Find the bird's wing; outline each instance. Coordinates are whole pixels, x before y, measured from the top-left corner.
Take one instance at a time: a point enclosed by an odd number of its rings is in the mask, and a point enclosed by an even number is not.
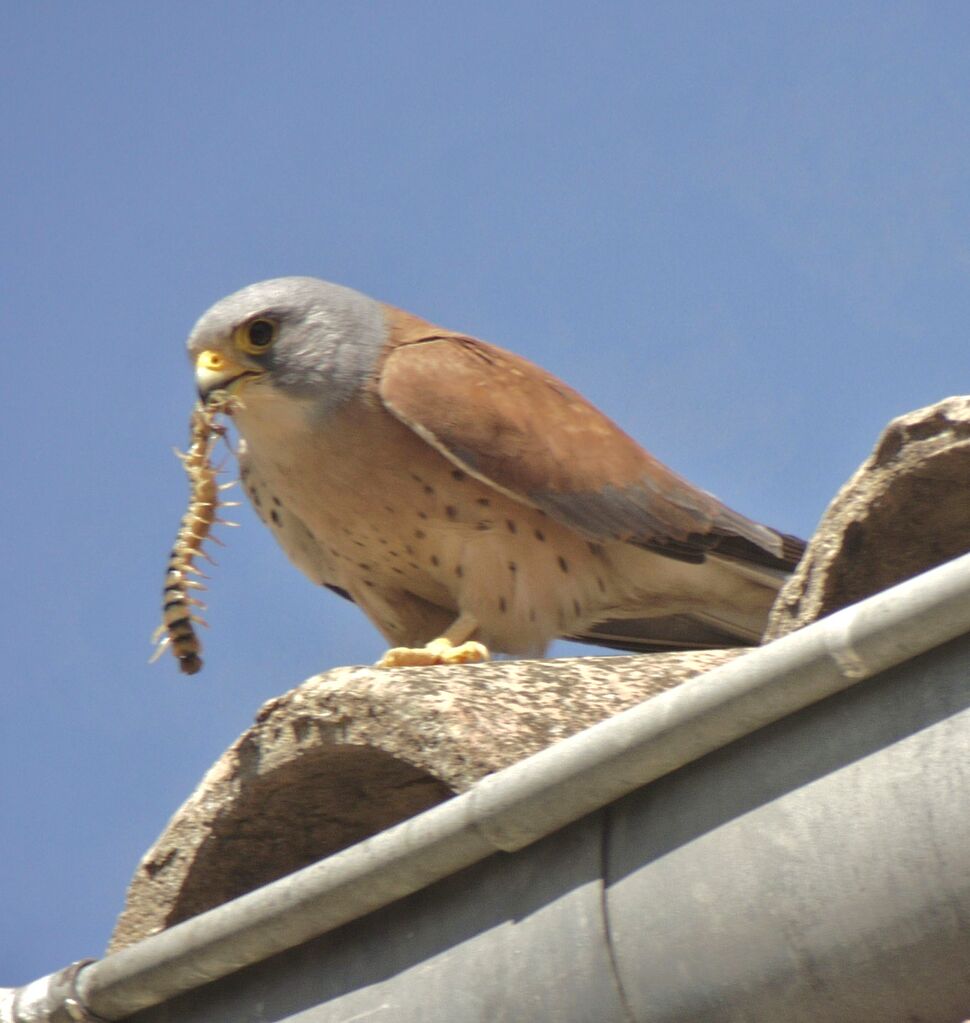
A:
[[[550,374],[517,355],[472,338],[442,333],[393,346],[383,363],[376,383],[379,396],[389,411],[460,468],[515,499],[538,508],[593,540],[613,539],[634,543],[686,560],[700,561],[711,551],[784,569],[794,567],[801,544],[738,514],[662,465],[582,396]]]

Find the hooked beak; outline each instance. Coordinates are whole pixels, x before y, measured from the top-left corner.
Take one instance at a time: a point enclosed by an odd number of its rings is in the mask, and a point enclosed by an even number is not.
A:
[[[203,401],[216,390],[224,390],[231,394],[238,393],[245,381],[260,374],[260,372],[249,369],[216,350],[203,350],[195,359],[195,379],[198,392]]]

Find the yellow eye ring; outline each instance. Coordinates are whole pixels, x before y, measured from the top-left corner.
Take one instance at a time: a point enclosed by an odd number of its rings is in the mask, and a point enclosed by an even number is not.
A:
[[[264,353],[272,344],[278,334],[278,324],[274,321],[263,317],[259,317],[241,325],[235,330],[233,339],[236,347],[247,354],[258,355]]]

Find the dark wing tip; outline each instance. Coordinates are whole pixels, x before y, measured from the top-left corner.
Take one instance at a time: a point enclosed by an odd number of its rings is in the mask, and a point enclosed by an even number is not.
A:
[[[807,547],[807,542],[799,537],[789,534],[779,534],[782,540],[783,550],[783,558],[790,566],[792,570],[798,565],[802,558]]]
[[[723,556],[791,573],[797,567],[806,547],[806,541],[792,535],[780,533],[774,530],[767,530],[777,537],[777,544],[773,544],[771,550],[761,543],[752,541],[749,537],[728,533],[717,533],[708,538],[707,551]]]

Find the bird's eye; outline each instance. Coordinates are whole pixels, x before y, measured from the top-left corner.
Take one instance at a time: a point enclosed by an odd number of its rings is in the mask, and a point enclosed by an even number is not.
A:
[[[236,342],[239,348],[250,354],[260,354],[268,349],[275,339],[277,332],[277,324],[273,321],[263,318],[259,318],[242,325],[236,332]]]

